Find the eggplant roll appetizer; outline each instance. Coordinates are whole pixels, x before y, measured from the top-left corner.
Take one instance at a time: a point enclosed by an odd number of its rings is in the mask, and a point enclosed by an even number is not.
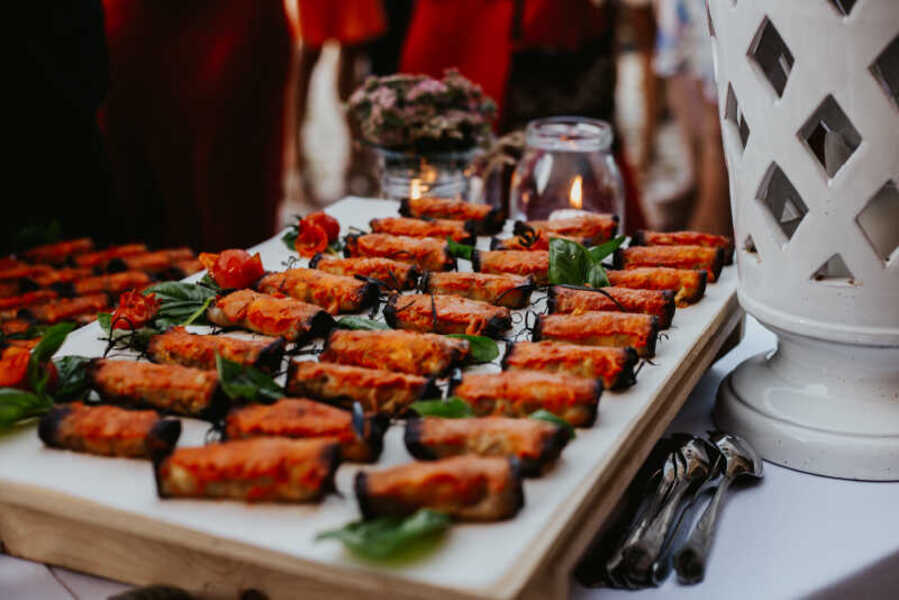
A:
[[[110,294],[117,295],[132,289],[140,290],[150,285],[153,281],[148,274],[141,271],[125,271],[121,272],[90,277],[65,285],[61,285],[57,288],[64,293],[69,292],[75,295],[81,295],[105,292]]]
[[[472,454],[483,456],[516,456],[523,476],[537,476],[544,472],[557,459],[569,438],[568,431],[562,426],[538,419],[530,419],[499,417],[464,418],[458,419],[428,417],[409,419],[406,424],[404,439],[408,451],[418,460],[433,460],[457,455]]]
[[[383,436],[390,421],[386,417],[375,415],[355,417],[353,413],[304,398],[284,398],[270,405],[256,404],[232,409],[226,417],[224,433],[226,439],[240,439],[264,436],[296,438],[330,438],[340,444],[341,456],[346,461],[368,463],[376,461],[380,455],[383,447]]]
[[[491,238],[490,247],[491,250],[497,250],[548,251],[550,237],[542,232],[533,232],[525,231],[524,233],[508,238]],[[553,238],[558,238],[571,240],[586,246],[591,245],[589,239],[558,235],[552,235]]]
[[[110,247],[103,250],[81,254],[74,258],[75,265],[79,267],[97,268],[104,269],[113,259],[147,253],[148,252],[147,245],[140,243],[130,244]]]
[[[117,257],[111,260],[107,266],[108,270],[123,270],[142,271],[148,273],[160,273],[174,268],[176,263],[194,259],[195,255],[191,249],[184,247],[172,249],[166,249],[129,256]]]
[[[342,275],[337,275],[310,268],[296,268],[281,272],[269,273],[259,280],[256,286],[259,291],[270,294],[283,294],[304,302],[317,305],[332,314],[362,311],[373,305],[378,299],[379,289],[377,284]]]
[[[631,386],[635,381],[635,368],[638,358],[636,351],[629,347],[592,347],[553,341],[510,343],[502,360],[502,366],[504,370],[540,371],[552,373],[559,373],[601,380],[605,389],[621,389]]]
[[[476,272],[495,274],[509,274],[523,276],[531,276],[537,285],[544,285],[548,284],[549,256],[549,251],[532,251],[496,250],[492,251],[472,250],[472,269]]]
[[[258,333],[274,337],[283,337],[289,341],[301,343],[309,339],[325,335],[334,326],[334,321],[330,314],[318,306],[290,298],[284,298],[255,292],[251,290],[238,290],[218,299],[207,311],[208,318],[212,323],[225,327],[240,327]]]
[[[85,268],[76,268],[68,267],[50,271],[29,277],[28,279],[34,286],[42,288],[67,284],[93,276],[93,270]]]
[[[79,402],[57,405],[41,418],[38,428],[38,436],[48,446],[105,456],[136,458],[151,458],[169,453],[174,448],[181,433],[181,422],[177,419],[164,419],[154,410],[129,410],[115,406],[103,405],[90,406]]]
[[[120,404],[132,407],[150,407],[167,413],[210,420],[216,420],[224,415],[229,405],[228,399],[219,386],[217,372],[175,365],[162,365],[142,362],[96,359],[89,365],[87,372],[91,387],[100,395],[101,399],[112,404]]]
[[[469,245],[474,244],[476,237],[474,233],[474,222],[469,222],[446,219],[421,219],[402,217],[387,217],[389,218],[371,219],[370,224],[372,232],[411,237],[425,237],[445,239],[448,237],[456,242]]]
[[[476,416],[488,416],[526,417],[534,412],[543,409],[553,413],[575,427],[590,427],[596,420],[598,404],[603,388],[602,380],[578,377],[564,374],[530,371],[505,371],[500,373],[468,373],[450,382],[450,394],[457,396],[469,403]]]
[[[463,339],[447,337],[441,335],[399,330],[364,331],[359,330],[333,330],[327,339],[324,350],[318,357],[321,362],[331,362],[424,376],[439,376],[464,363],[470,353],[469,342]]]
[[[591,311],[578,314],[556,314],[539,316],[532,335],[534,341],[545,339],[592,346],[632,347],[642,358],[650,358],[654,356],[658,332],[658,320],[651,315],[602,311]]]
[[[377,257],[394,259],[403,262],[414,264],[424,270],[439,271],[448,271],[456,268],[456,261],[450,252],[445,241],[432,238],[418,238],[375,233],[376,234],[352,235],[346,236],[344,251],[346,257]]]
[[[414,289],[421,273],[419,268],[415,265],[386,258],[374,257],[362,257],[340,258],[319,253],[310,260],[309,267],[337,275],[356,276],[377,281],[386,288],[399,291]]]
[[[281,338],[272,338],[260,340],[247,340],[221,335],[208,335],[192,334],[182,327],[175,327],[162,334],[151,336],[146,352],[153,362],[164,364],[174,364],[206,370],[216,370],[216,354],[239,364],[253,366],[269,373],[278,372],[284,352],[285,340]]]
[[[49,274],[54,272],[53,268],[47,265],[38,265],[16,264],[4,269],[0,269],[0,280],[7,282],[22,279],[29,279]]]
[[[420,291],[427,294],[436,294],[455,295],[482,302],[513,309],[521,309],[527,306],[532,292],[536,287],[533,278],[529,276],[508,275],[468,272],[425,272],[419,286]]]
[[[169,455],[157,461],[154,466],[159,497],[223,498],[248,501],[285,502],[301,502],[318,501],[326,494],[334,490],[334,476],[340,461],[340,445],[331,439],[293,439],[281,437],[258,437],[249,439],[229,441],[198,447],[177,448]]]
[[[607,270],[607,277],[612,286],[634,289],[671,290],[676,294],[674,298],[676,306],[683,307],[699,301],[704,294],[707,280],[707,272],[688,269],[678,269],[662,267],[640,267],[624,270]]]
[[[637,267],[663,267],[706,271],[709,282],[714,282],[719,276],[724,263],[724,250],[720,248],[712,248],[700,246],[638,246],[616,250],[614,256],[614,265],[616,269],[627,269]]]
[[[438,397],[442,394],[432,378],[399,372],[325,362],[305,361],[292,361],[289,366],[286,383],[287,393],[292,396],[303,396],[329,403],[344,409],[351,409],[357,401],[365,413],[382,413],[393,417],[405,415],[409,405],[415,401]]]
[[[38,246],[30,249],[23,254],[24,258],[30,262],[57,265],[66,263],[71,256],[84,253],[93,250],[94,246],[93,240],[88,237],[64,241]]]
[[[8,311],[12,311],[13,315],[5,318],[14,318],[14,314],[20,309],[30,306],[44,303],[57,298],[59,294],[55,291],[51,290],[38,290],[4,298],[0,298],[0,315]],[[1,319],[6,317],[0,316]]]
[[[483,204],[473,204],[468,202],[447,198],[424,197],[420,198],[408,198],[401,201],[399,212],[403,217],[445,219],[471,222],[466,224],[466,228],[479,235],[487,235],[495,233],[502,229],[506,217],[504,212],[500,209]]]
[[[405,516],[424,508],[442,512],[458,520],[475,521],[495,521],[513,517],[524,504],[522,481],[517,460],[512,457],[484,457],[473,455],[465,455],[428,462],[414,462],[376,471],[358,472],[353,487],[364,519],[385,516]]]
[[[463,334],[496,337],[511,327],[511,315],[508,308],[494,306],[488,303],[451,295],[410,294],[411,295],[393,295],[388,302],[383,311],[386,323],[392,328],[444,334]]]
[[[516,221],[513,231],[517,235],[527,235],[540,234],[544,237],[549,238],[559,236],[583,240],[586,245],[596,245],[612,239],[617,232],[619,220],[618,215],[607,214],[586,213],[573,217],[540,221]]]
[[[91,295],[60,299],[55,301],[37,305],[24,309],[32,319],[42,323],[56,323],[61,321],[74,319],[81,315],[92,315],[107,308],[110,300],[106,294],[93,294]]]
[[[638,290],[621,287],[605,287],[597,289],[556,285],[548,289],[548,309],[550,313],[567,313],[578,314],[589,311],[606,311],[649,314],[657,317],[660,329],[667,329],[670,325],[675,311],[674,292],[669,290]]]
[[[699,246],[716,248],[717,246],[724,249],[724,264],[729,265],[733,263],[734,244],[733,239],[727,236],[693,231],[658,232],[644,230],[637,230],[630,240],[630,246]]]

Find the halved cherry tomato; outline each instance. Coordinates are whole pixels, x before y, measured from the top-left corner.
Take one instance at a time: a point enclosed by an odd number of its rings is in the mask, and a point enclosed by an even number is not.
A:
[[[160,307],[160,303],[153,294],[146,295],[134,290],[123,293],[120,297],[118,305],[111,318],[112,329],[137,329],[145,325],[154,318]]]
[[[302,220],[321,227],[326,232],[329,244],[338,239],[340,231],[340,226],[338,221],[334,218],[321,211],[307,215]]]
[[[30,352],[28,349],[11,346],[4,350],[0,356],[0,387],[12,387],[22,389],[28,389],[26,377],[28,364],[30,359]]]
[[[264,275],[264,270],[259,253],[251,256],[247,251],[240,249],[229,249],[217,254],[201,253],[199,259],[209,272],[214,281],[221,287],[225,289],[241,289],[249,287]]]
[[[309,258],[320,252],[322,252],[328,247],[328,237],[326,231],[319,226],[302,218],[298,224],[298,235],[295,243],[295,247],[297,251],[301,256]]]

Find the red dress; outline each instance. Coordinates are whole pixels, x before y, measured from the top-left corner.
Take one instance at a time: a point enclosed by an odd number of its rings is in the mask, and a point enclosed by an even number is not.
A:
[[[299,10],[300,32],[303,43],[308,46],[319,47],[329,40],[335,40],[342,45],[353,45],[373,39],[383,34],[387,28],[381,0],[297,0]]]

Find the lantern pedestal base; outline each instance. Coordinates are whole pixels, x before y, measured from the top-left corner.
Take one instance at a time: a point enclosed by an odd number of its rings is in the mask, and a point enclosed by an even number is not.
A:
[[[726,377],[720,386],[713,417],[718,428],[744,437],[768,461],[808,473],[857,480],[899,481],[899,348],[850,345],[794,335],[774,328],[779,338],[778,349],[769,355],[760,354],[745,361]]]

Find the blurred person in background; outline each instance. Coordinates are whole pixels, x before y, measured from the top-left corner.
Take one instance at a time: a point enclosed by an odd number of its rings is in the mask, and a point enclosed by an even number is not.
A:
[[[686,228],[732,236],[732,226],[729,201],[728,180],[721,136],[708,16],[705,0],[655,0],[657,35],[655,66],[656,72],[666,80],[666,99],[689,150],[689,164],[695,181],[696,193],[690,209],[671,225],[675,228]]]
[[[208,251],[251,245],[274,234],[277,207],[282,199],[286,138],[287,93],[294,43],[282,0],[104,0],[110,63],[109,91],[100,118],[114,176],[116,201],[107,213],[98,217],[114,228],[119,239],[140,240],[155,246],[185,245]]]
[[[296,149],[297,165],[302,177],[304,201],[316,205],[321,205],[307,172],[307,164],[303,153],[302,129],[308,111],[310,82],[313,72],[320,59],[323,45],[330,40],[340,44],[340,53],[337,71],[337,90],[340,101],[345,102],[358,82],[356,72],[359,60],[367,50],[366,43],[380,37],[385,33],[387,25],[384,9],[380,0],[297,0],[302,46],[299,63],[296,96]],[[350,183],[361,168],[364,179],[370,169],[367,160],[359,155],[360,151],[354,148],[350,161],[347,179]]]

